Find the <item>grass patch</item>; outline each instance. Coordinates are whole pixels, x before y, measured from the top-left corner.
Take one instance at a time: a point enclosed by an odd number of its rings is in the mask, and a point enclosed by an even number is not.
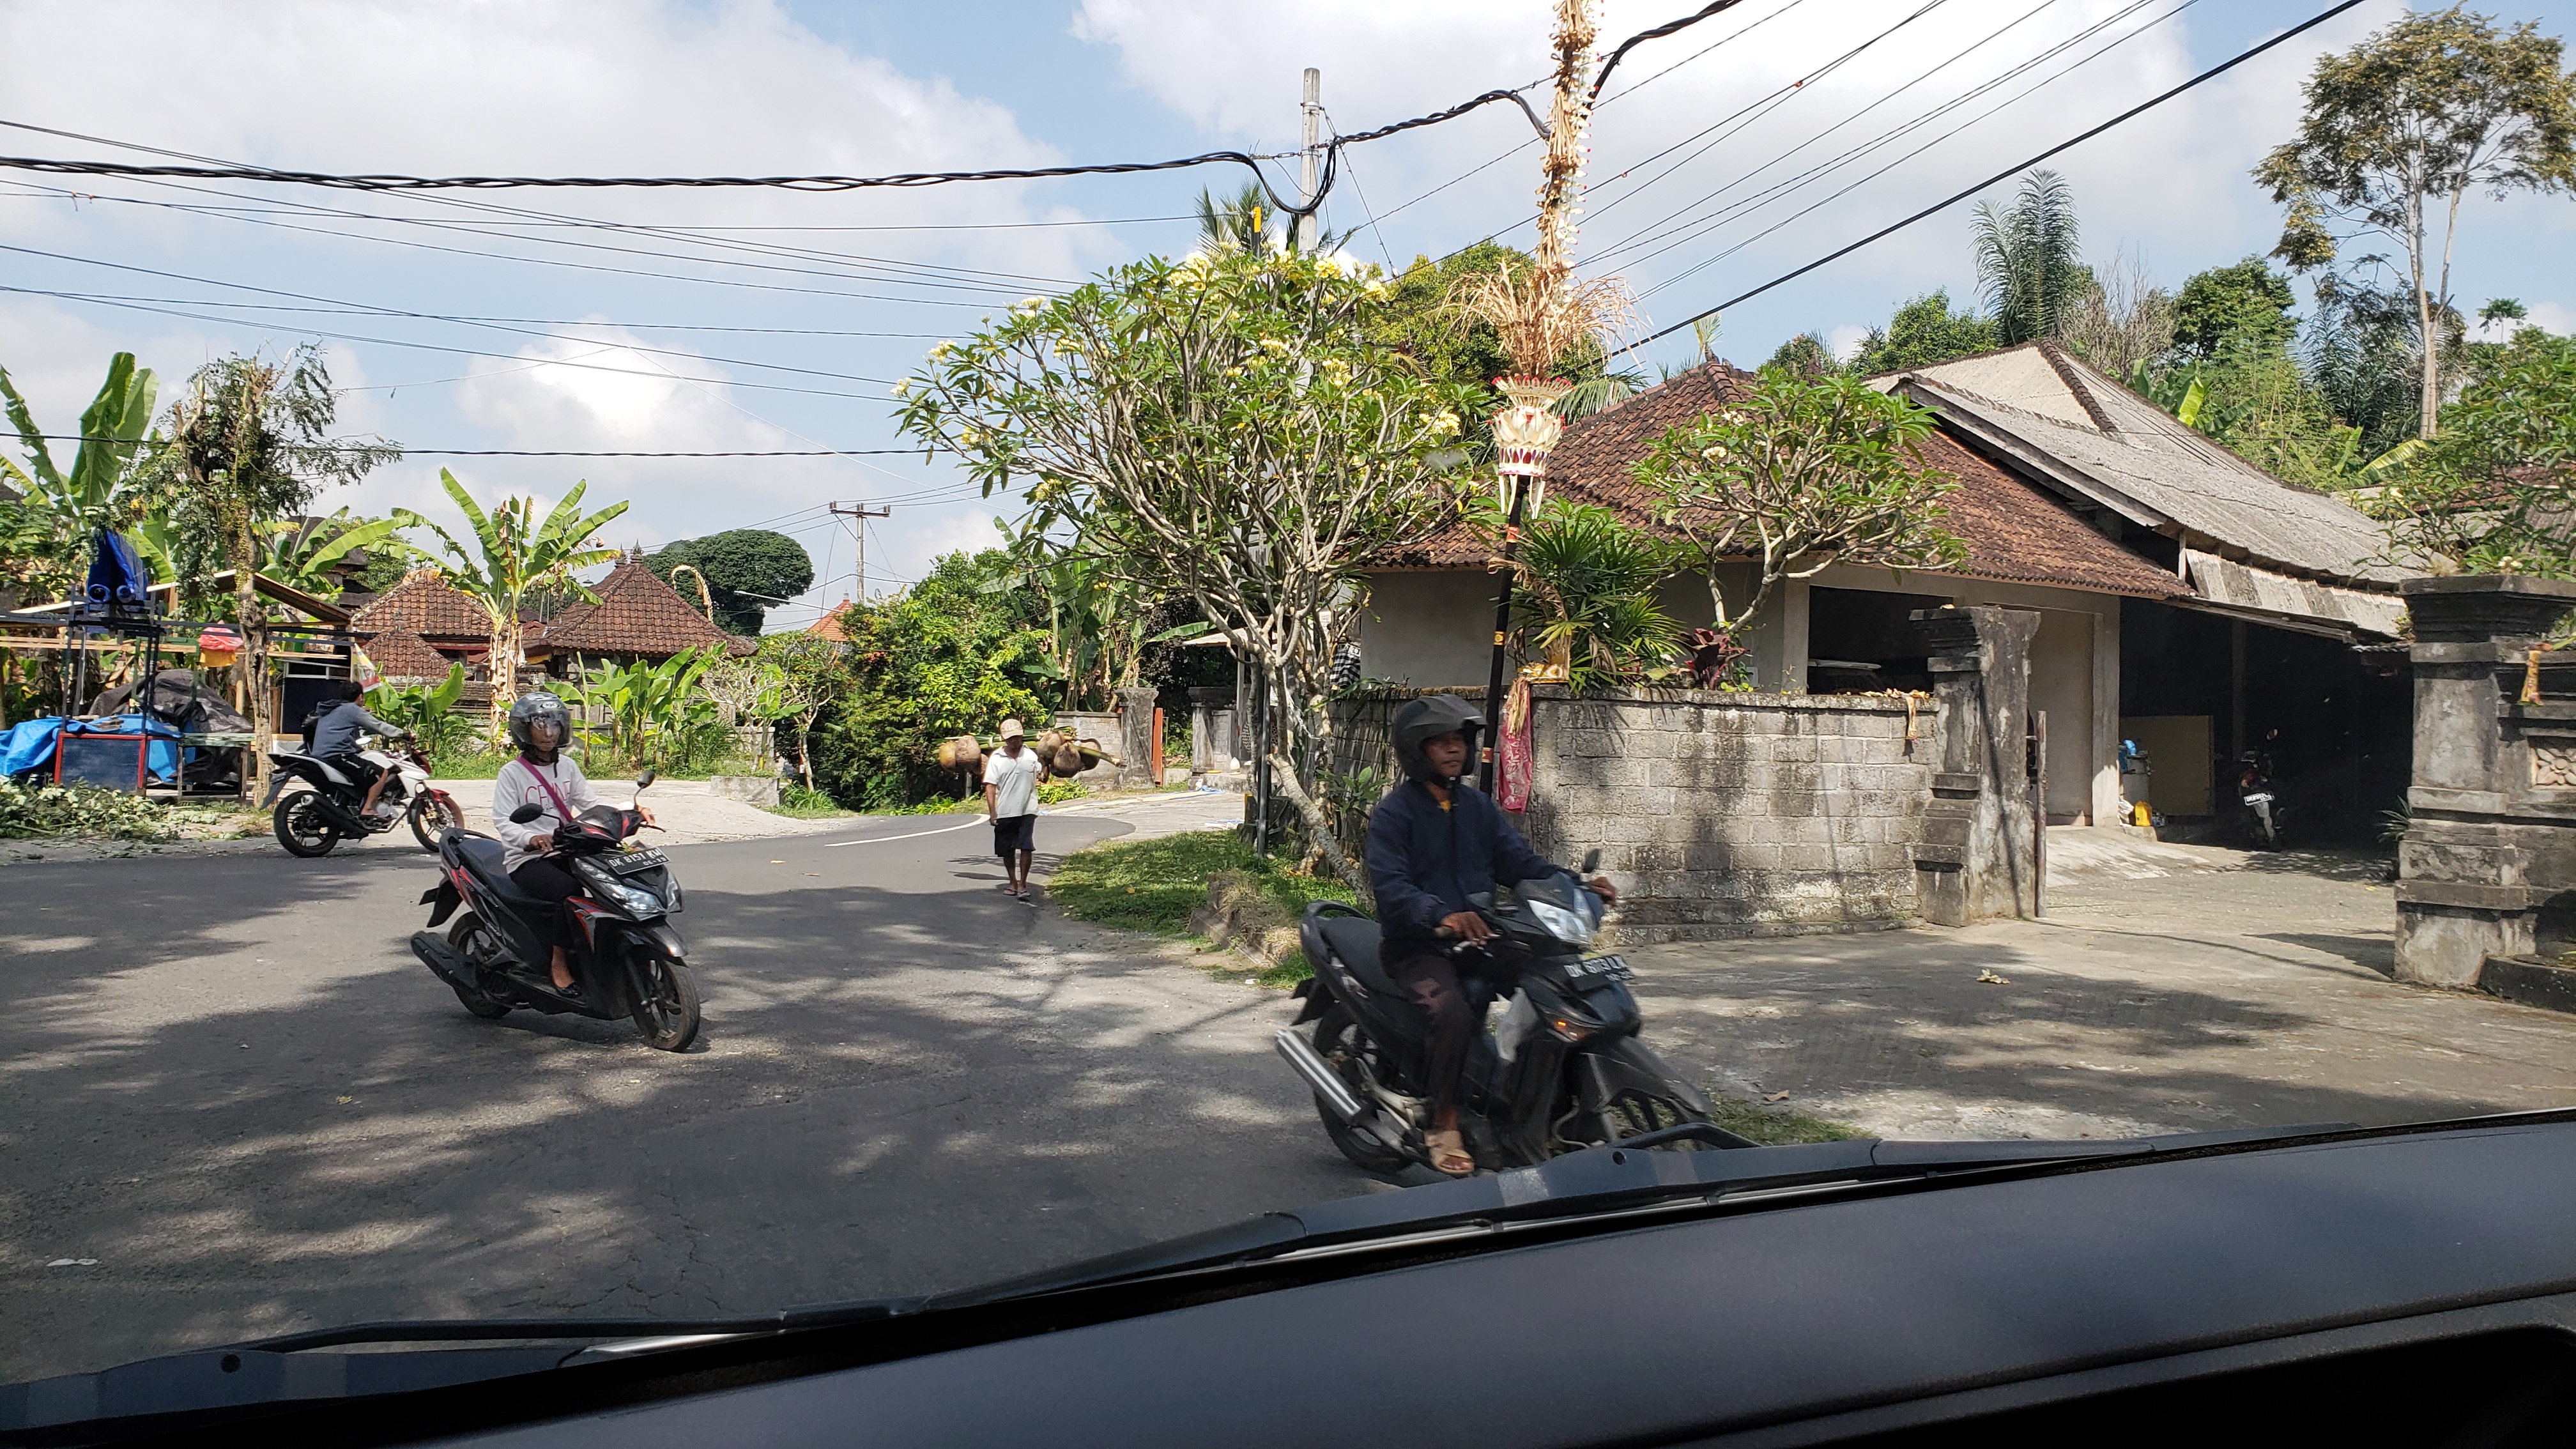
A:
[[[831,819],[853,816],[857,813],[841,808],[827,793],[795,783],[782,783],[779,804],[765,808],[774,814],[793,819]]]
[[[1211,879],[1226,872],[1236,873],[1288,922],[1296,920],[1310,902],[1321,899],[1350,900],[1353,895],[1339,881],[1296,875],[1278,860],[1258,860],[1250,845],[1229,831],[1202,830],[1142,841],[1103,843],[1068,855],[1048,883],[1049,894],[1067,913],[1078,919],[1175,936],[1187,934],[1191,915],[1208,904]],[[1290,984],[1311,974],[1298,956],[1294,973],[1278,984]],[[1272,976],[1291,969],[1285,961],[1266,972]]]
[[[1869,1135],[1853,1125],[1742,1099],[1711,1094],[1713,1124],[1763,1145],[1779,1145],[1861,1139]]]

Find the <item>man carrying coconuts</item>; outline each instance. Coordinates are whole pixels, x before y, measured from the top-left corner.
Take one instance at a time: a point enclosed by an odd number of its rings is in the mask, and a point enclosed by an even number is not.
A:
[[[1004,719],[998,728],[1003,741],[1000,751],[984,761],[984,790],[988,816],[993,826],[995,854],[1003,860],[1006,876],[1002,891],[1024,901],[1029,900],[1028,877],[1034,853],[1034,826],[1038,786],[1045,767],[1037,753],[1025,747],[1025,727],[1019,719]]]

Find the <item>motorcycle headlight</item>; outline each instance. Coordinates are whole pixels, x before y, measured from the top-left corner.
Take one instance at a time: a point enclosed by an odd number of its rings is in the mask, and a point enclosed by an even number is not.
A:
[[[1595,924],[1586,913],[1558,906],[1532,897],[1521,902],[1533,918],[1555,938],[1567,944],[1579,947],[1588,944],[1593,937]]]
[[[605,868],[586,860],[579,863],[580,872],[588,885],[603,899],[631,915],[640,917],[657,913],[662,909],[661,901],[652,893],[620,879]]]

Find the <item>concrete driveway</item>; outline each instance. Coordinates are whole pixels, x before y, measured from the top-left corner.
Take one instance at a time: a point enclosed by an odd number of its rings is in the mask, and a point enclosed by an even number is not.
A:
[[[1370,1186],[1332,1150],[1266,1039],[1283,1000],[1179,966],[1157,942],[1080,925],[1004,897],[980,816],[859,820],[788,838],[674,847],[708,1022],[700,1047],[680,1056],[646,1050],[627,1025],[527,1014],[477,1021],[403,947],[433,873],[421,854],[372,848],[305,862],[265,853],[16,864],[0,872],[0,1081],[0,1382],[99,1367],[162,1351],[342,1322],[414,1316],[729,1313],[967,1283],[1108,1251]],[[1057,813],[1039,822],[1040,877],[1059,853],[1130,828],[1124,821]],[[1152,808],[1174,825],[1206,801]]]
[[[2394,982],[2393,903],[2381,860],[2321,854],[2278,855],[2168,846],[2065,853],[2041,921],[1632,950],[1653,1041],[1726,1091],[1857,1124],[1873,1135],[1942,1138],[2101,1136],[2321,1121],[2375,1124],[2576,1104],[2576,1016]]]

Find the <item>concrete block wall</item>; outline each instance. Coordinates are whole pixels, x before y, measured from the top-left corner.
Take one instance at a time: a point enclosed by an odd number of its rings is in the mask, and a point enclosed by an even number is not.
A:
[[[1541,687],[1535,699],[1533,800],[1522,827],[1534,846],[1569,865],[1594,846],[1624,895],[1622,939],[1636,942],[1880,929],[1903,924],[1915,913],[1915,859],[1939,749],[1937,709],[1890,698],[1656,691],[1578,700],[1557,687]]]

